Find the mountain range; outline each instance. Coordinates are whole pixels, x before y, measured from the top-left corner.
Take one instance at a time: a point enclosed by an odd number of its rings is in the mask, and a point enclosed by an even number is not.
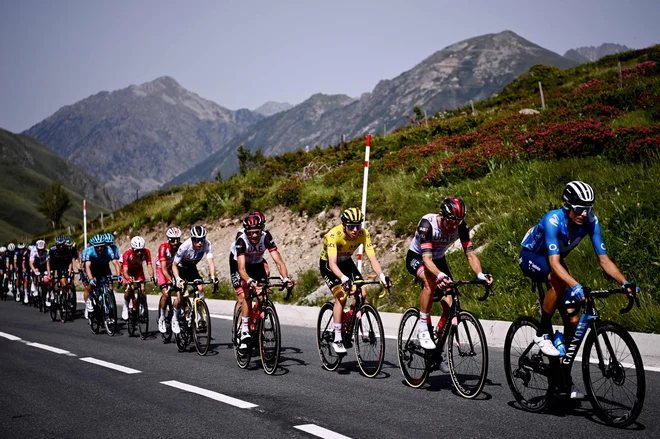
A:
[[[624,45],[609,43],[605,43],[597,47],[589,46],[581,47],[568,50],[563,56],[581,64],[596,61],[604,56],[611,55],[632,50],[632,49]]]

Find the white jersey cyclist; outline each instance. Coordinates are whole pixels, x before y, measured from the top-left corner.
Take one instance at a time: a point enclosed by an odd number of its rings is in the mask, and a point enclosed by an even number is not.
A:
[[[49,251],[44,251],[40,254],[36,247],[31,249],[29,259],[32,264],[36,267],[45,267],[47,262],[50,260]]]
[[[206,255],[207,259],[213,259],[212,247],[210,241],[206,238],[200,250],[196,251],[193,247],[191,237],[181,244],[174,257],[173,263],[182,266],[189,266],[198,264]]]
[[[261,235],[257,244],[253,245],[249,240],[247,236],[244,232],[240,234],[236,241],[233,242],[231,248],[232,259],[237,262],[237,255],[244,254],[246,258],[246,264],[250,265],[255,264],[262,264],[264,261],[263,255],[267,249],[270,253],[278,250],[273,238],[269,231],[261,231]]]
[[[444,257],[449,247],[459,238],[463,248],[466,253],[472,250],[472,244],[469,232],[469,228],[463,220],[454,231],[449,232],[443,231],[439,225],[437,218],[439,214],[431,213],[423,216],[418,225],[414,238],[411,243],[409,249],[414,252],[421,255],[431,250],[433,261]]]

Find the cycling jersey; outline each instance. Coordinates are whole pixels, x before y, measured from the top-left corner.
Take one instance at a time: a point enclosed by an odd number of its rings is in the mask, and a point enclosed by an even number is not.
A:
[[[211,243],[206,238],[201,248],[198,252],[193,248],[192,241],[190,238],[182,243],[175,255],[173,262],[179,266],[188,265],[195,265],[206,255],[207,259],[212,259],[213,257]]]
[[[130,270],[128,271],[140,269],[141,271],[144,261],[148,265],[152,265],[152,261],[150,251],[145,247],[142,254],[137,253],[130,247],[122,256],[122,267],[126,267]]]
[[[368,232],[364,227],[360,229],[355,239],[351,240],[346,239],[343,229],[343,225],[341,224],[331,229],[324,237],[323,245],[320,256],[321,260],[328,261],[330,256],[337,256],[337,263],[349,259],[361,243],[364,245],[365,254],[370,258],[376,255]]]
[[[433,260],[440,259],[444,257],[448,248],[458,239],[460,239],[464,252],[467,253],[473,251],[473,245],[470,238],[469,228],[463,220],[455,231],[448,232],[443,230],[438,223],[438,218],[439,214],[430,213],[422,217],[418,224],[415,235],[410,245],[409,250],[421,255],[431,255]]]
[[[573,224],[573,230],[569,232],[568,221],[568,213],[561,209],[557,209],[548,212],[541,220],[538,224],[530,229],[525,236],[521,244],[523,248],[535,253],[548,256],[553,255],[560,255],[562,259],[571,252],[581,241],[586,235],[590,236],[593,247],[598,256],[607,254],[606,248],[602,238],[599,222],[596,216],[592,213],[588,214],[587,221],[582,225]]]
[[[57,249],[57,246],[53,246],[49,251],[49,255],[51,264],[51,270],[64,270],[68,268],[74,258],[72,254],[69,249],[64,248],[60,250]]]
[[[270,252],[277,251],[277,247],[271,234],[267,231],[262,231],[258,243],[254,245],[250,242],[246,234],[242,233],[236,241],[232,243],[231,250],[232,258],[237,261],[239,255],[244,255],[246,259],[246,264],[260,264],[264,262],[263,255],[267,249]]]
[[[171,273],[171,267],[173,263],[174,255],[168,242],[164,242],[159,246],[158,253],[158,257],[155,264],[157,267],[161,267],[165,266]]]
[[[119,259],[119,255],[115,253],[113,248],[109,246],[105,246],[101,254],[97,254],[96,249],[93,245],[84,249],[82,253],[82,262],[84,263],[89,261],[94,269],[94,267],[106,266],[113,260]]]
[[[30,253],[29,261],[36,267],[42,267],[46,266],[46,264],[50,259],[49,251],[44,249],[41,254],[35,247]]]

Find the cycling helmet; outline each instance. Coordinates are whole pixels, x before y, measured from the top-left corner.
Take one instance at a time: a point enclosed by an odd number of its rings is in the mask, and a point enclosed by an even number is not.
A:
[[[562,200],[572,206],[593,206],[595,199],[594,191],[590,185],[581,181],[572,181],[567,183],[562,194]]]
[[[194,239],[202,239],[206,237],[206,229],[202,226],[194,226],[190,231],[190,237]]]
[[[46,246],[46,244],[44,240],[37,240],[36,243],[36,249],[39,250],[45,250]]]
[[[104,244],[103,238],[101,234],[96,234],[89,239],[89,244],[93,246],[105,245]]]
[[[342,222],[346,224],[361,224],[364,220],[364,216],[359,208],[348,208],[342,213],[341,218]]]
[[[181,230],[177,227],[169,227],[166,232],[167,238],[172,239],[181,238],[182,234]]]
[[[56,235],[55,240],[55,244],[57,245],[61,245],[65,243],[66,239],[66,237],[65,236],[60,234],[61,235]]]
[[[466,212],[466,208],[464,202],[460,198],[454,197],[447,197],[441,202],[440,211],[444,219],[451,221],[458,220],[463,220],[465,216]]]
[[[23,249],[25,248],[25,244],[22,242],[20,242],[17,246],[18,249],[21,250],[19,249]]]
[[[65,244],[67,247],[71,247],[74,243],[74,241],[71,237],[67,237],[65,240]]]
[[[107,244],[113,244],[114,242],[114,235],[110,233],[103,233],[102,236],[103,242]]]
[[[7,248],[3,246],[1,247],[0,248],[0,253],[3,253],[7,251]]]
[[[254,215],[260,218],[261,221],[264,225],[264,227],[266,223],[266,219],[264,215],[264,214],[258,211],[255,211],[250,214],[250,215]]]
[[[9,252],[10,251],[14,251],[16,248],[15,244],[13,243],[9,243],[7,248]]]
[[[253,214],[246,216],[243,222],[243,227],[245,230],[252,229],[262,229],[264,228],[264,224],[262,220],[259,216]]]
[[[131,239],[131,247],[134,251],[136,250],[140,250],[145,248],[145,241],[142,237],[138,236],[136,236]]]

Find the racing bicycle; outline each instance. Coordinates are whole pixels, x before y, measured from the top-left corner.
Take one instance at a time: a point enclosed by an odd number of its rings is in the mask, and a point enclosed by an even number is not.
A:
[[[147,280],[135,280],[131,278],[130,282],[133,284],[133,296],[129,308],[129,317],[127,321],[127,325],[129,336],[134,336],[137,330],[141,339],[143,340],[148,336],[149,320],[149,313],[146,294],[145,296],[144,287]]]
[[[185,351],[190,342],[194,341],[196,350],[199,355],[203,356],[207,354],[209,350],[211,338],[211,323],[209,310],[205,301],[199,297],[198,285],[203,285],[214,284],[213,292],[216,293],[218,285],[212,281],[204,281],[199,278],[191,282],[186,282],[181,290],[183,294],[181,307],[179,315],[179,321],[180,333],[175,335],[175,339],[179,352]],[[179,290],[175,287],[172,287],[173,290]],[[186,292],[186,287],[190,288]]]

